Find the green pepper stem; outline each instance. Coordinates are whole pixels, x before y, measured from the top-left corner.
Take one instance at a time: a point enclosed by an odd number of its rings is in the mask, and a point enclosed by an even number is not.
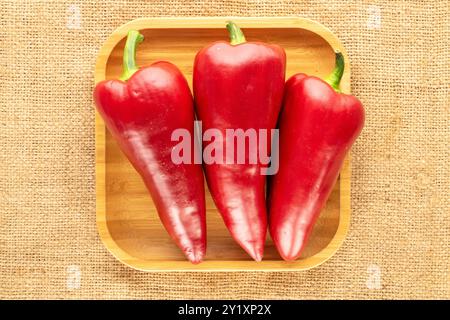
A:
[[[232,45],[237,45],[243,43],[247,42],[246,41],[245,37],[242,31],[234,22],[230,21],[228,21],[226,25],[226,27],[229,33],[231,46]]]
[[[336,49],[335,54],[335,67],[331,74],[324,80],[337,92],[341,92],[340,87],[340,82],[344,72],[345,65],[344,61],[344,57],[342,53]]]
[[[136,64],[136,49],[138,45],[144,40],[144,36],[135,30],[130,30],[128,33],[123,55],[123,70],[121,75],[119,79],[125,81],[126,81],[139,69]]]

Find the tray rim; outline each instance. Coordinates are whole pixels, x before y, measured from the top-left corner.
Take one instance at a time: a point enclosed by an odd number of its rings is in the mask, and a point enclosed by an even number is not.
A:
[[[124,264],[136,270],[148,272],[255,272],[263,271],[268,272],[299,271],[308,270],[321,265],[332,257],[342,245],[348,232],[351,214],[350,201],[351,153],[347,155],[340,173],[340,194],[339,223],[335,234],[327,246],[313,256],[293,262],[288,262],[281,260],[265,260],[258,262],[248,260],[206,260],[196,266],[187,261],[163,260],[147,260],[137,259],[129,254],[117,245],[109,231],[106,218],[106,130],[103,120],[96,109],[95,114],[95,148],[96,222],[99,236],[107,250],[118,260]],[[284,17],[229,17],[178,17],[138,18],[120,26],[112,32],[98,52],[94,74],[95,84],[104,80],[109,56],[116,44],[126,37],[127,33],[130,29],[140,30],[144,29],[209,28],[224,28],[226,21],[232,20],[244,28],[294,28],[305,29],[320,35],[333,49],[339,49],[343,54],[346,62],[346,66],[341,85],[342,93],[350,94],[350,64],[346,51],[341,42],[328,28],[315,21],[296,16]]]

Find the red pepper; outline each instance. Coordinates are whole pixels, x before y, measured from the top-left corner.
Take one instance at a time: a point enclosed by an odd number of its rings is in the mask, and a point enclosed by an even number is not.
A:
[[[169,62],[160,61],[138,70],[135,60],[136,45],[143,41],[143,37],[138,31],[129,31],[123,58],[124,70],[120,80],[105,80],[96,85],[94,96],[97,108],[105,121],[106,126],[124,153],[143,179],[152,197],[162,222],[170,235],[191,262],[200,263],[206,251],[206,234],[204,184],[201,166],[196,164],[174,164],[171,158],[171,152],[177,142],[170,141],[172,133],[175,129],[184,128],[194,137],[194,112],[192,96],[186,80],[178,68]]]
[[[226,147],[230,139],[226,134],[226,129],[264,129],[269,130],[275,128],[282,101],[285,75],[285,52],[281,47],[258,42],[247,42],[241,30],[234,23],[228,22],[227,27],[230,34],[231,44],[223,41],[216,42],[202,49],[195,58],[193,79],[194,93],[197,114],[205,131],[212,128],[220,131],[223,141],[221,153],[225,155]],[[258,262],[262,259],[267,229],[267,213],[265,201],[265,176],[261,174],[262,161],[252,164],[249,160],[250,153],[260,151],[248,148],[244,164],[236,164],[236,158],[226,163],[204,164],[207,182],[216,205],[233,237],[250,256]],[[268,149],[270,153],[270,140]]]
[[[336,67],[326,82],[318,78],[301,74],[294,75],[287,81],[283,106],[279,122],[280,137],[279,148],[279,172],[272,178],[269,194],[269,227],[272,238],[282,258],[288,261],[296,260],[301,254],[316,221],[330,194],[337,179],[345,157],[362,129],[364,122],[364,109],[359,100],[353,96],[340,93],[339,85],[344,69],[344,59],[342,53],[336,52]]]

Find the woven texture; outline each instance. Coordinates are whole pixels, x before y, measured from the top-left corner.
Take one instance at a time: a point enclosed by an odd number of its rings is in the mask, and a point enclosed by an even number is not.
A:
[[[450,267],[449,146],[449,1],[348,1],[332,0],[310,1],[165,1],[161,0],[149,1],[39,1],[1,0],[0,50],[0,298],[172,298],[272,298],[276,299],[365,298],[450,298]],[[174,16],[234,16],[299,16],[316,20],[329,27],[343,42],[349,54],[352,66],[352,91],[365,104],[367,116],[366,126],[353,149],[352,178],[352,221],[347,240],[335,256],[320,267],[305,272],[217,273],[147,273],[135,271],[123,265],[107,252],[97,235],[95,219],[94,110],[91,96],[96,55],[103,42],[116,27],[138,17]]]

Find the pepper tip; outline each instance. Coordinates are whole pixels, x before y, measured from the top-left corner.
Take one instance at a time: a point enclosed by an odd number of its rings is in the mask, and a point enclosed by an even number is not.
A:
[[[249,254],[252,259],[258,262],[261,262],[263,257],[263,246],[258,245],[254,244],[242,244],[241,242],[241,247]]]
[[[185,252],[186,258],[193,264],[198,264],[202,262],[204,257],[204,251],[202,250],[194,250],[196,251],[191,251]]]

